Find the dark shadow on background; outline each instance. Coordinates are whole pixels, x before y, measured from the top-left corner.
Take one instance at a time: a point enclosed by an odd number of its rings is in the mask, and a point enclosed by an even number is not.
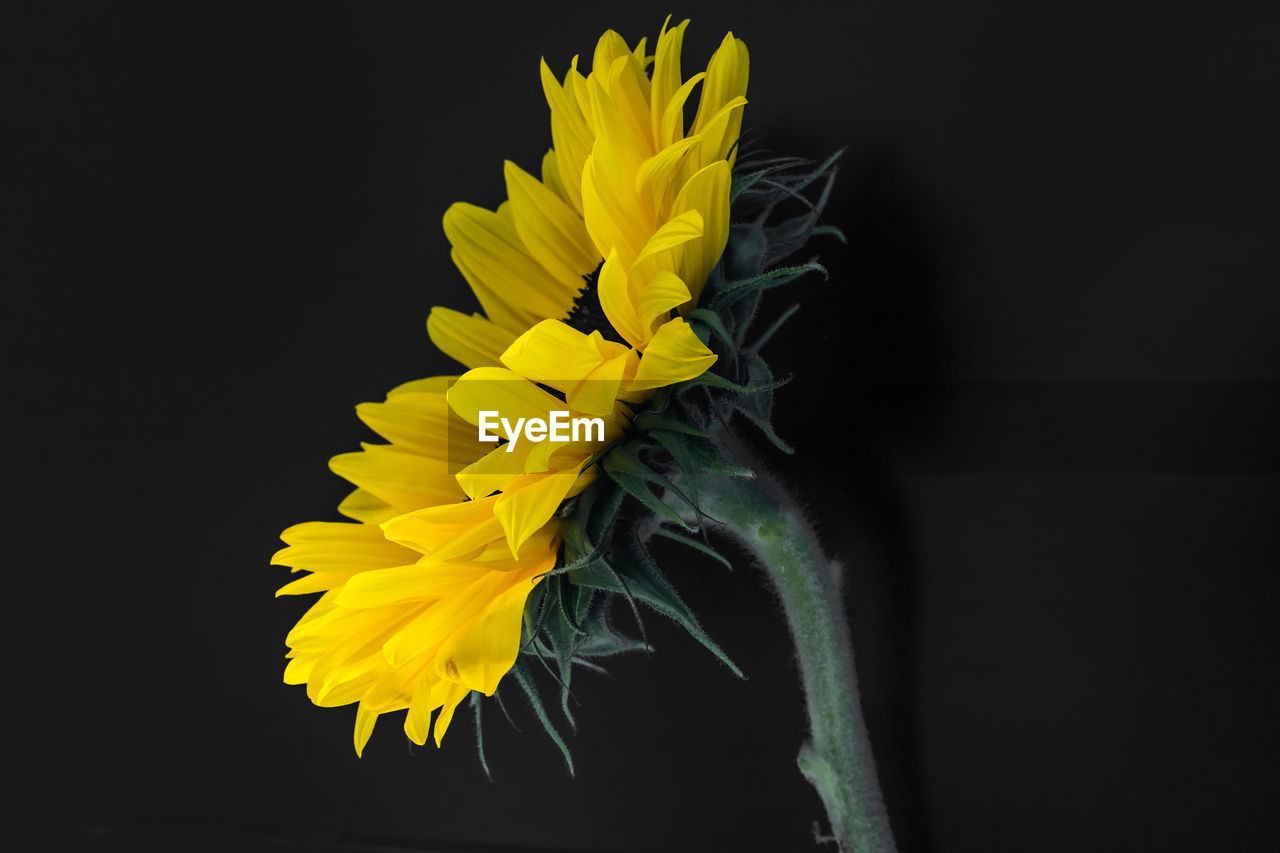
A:
[[[795,456],[779,461],[777,452],[757,442],[759,452],[778,461],[779,472],[803,496],[839,495],[829,505],[812,499],[829,550],[846,564],[846,596],[869,728],[894,831],[902,851],[930,851],[934,846],[922,776],[917,707],[918,560],[894,462],[907,448],[929,442],[945,400],[946,347],[936,305],[936,280],[943,265],[941,241],[892,147],[846,151],[824,222],[841,228],[849,240],[847,247],[825,237],[802,250],[819,256],[831,275],[825,283],[812,276],[803,291],[772,294],[762,310],[773,314],[798,300],[801,313],[770,345],[767,355],[780,374],[792,373],[794,381],[777,392],[777,432],[797,447]],[[759,147],[819,158],[832,141],[770,137],[754,140]],[[813,429],[815,411],[840,429],[839,447]]]
[[[877,558],[867,569],[876,572],[885,614],[879,625],[890,653],[887,659],[888,711],[893,737],[879,747],[880,763],[894,769],[886,774],[885,793],[902,851],[929,851],[934,847],[922,774],[917,707],[918,563],[913,534],[894,471],[885,464],[884,445],[897,441],[921,441],[929,435],[942,404],[939,387],[872,381],[890,376],[937,377],[944,372],[943,326],[936,313],[936,283],[942,251],[937,234],[907,186],[896,156],[888,151],[873,151],[866,155],[847,154],[844,203],[831,209],[830,219],[844,229],[849,239],[847,279],[837,303],[851,326],[847,341],[849,369],[856,378],[850,390],[853,421],[860,429],[849,439],[850,465],[856,473],[848,496]],[[906,426],[906,434],[890,435],[877,428],[887,422]],[[852,612],[861,614],[855,591]]]

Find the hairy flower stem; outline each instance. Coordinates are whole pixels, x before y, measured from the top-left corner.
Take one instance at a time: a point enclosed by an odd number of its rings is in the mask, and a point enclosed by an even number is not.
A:
[[[727,430],[716,437],[729,447],[737,462],[755,470],[757,478],[702,477],[697,484],[704,511],[725,525],[716,528],[729,534],[757,558],[769,576],[783,605],[799,663],[810,725],[810,740],[803,745],[797,762],[802,773],[815,787],[824,802],[834,839],[842,853],[888,853],[895,848],[860,705],[851,641],[841,591],[841,565],[823,554],[816,533],[792,495],[756,461]]]

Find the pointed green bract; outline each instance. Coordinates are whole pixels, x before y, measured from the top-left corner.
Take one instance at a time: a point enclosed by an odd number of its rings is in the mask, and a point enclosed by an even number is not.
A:
[[[483,694],[473,691],[469,698],[474,711],[475,721],[475,732],[477,753],[480,764],[487,778],[493,782],[493,777],[486,759],[483,738],[482,702]]]
[[[694,549],[711,557],[732,570],[732,565],[729,560],[709,545],[705,543],[664,527],[660,527],[655,530],[653,535],[669,539]]]
[[[597,567],[576,577],[574,582],[609,592],[621,592],[641,601],[663,615],[676,621],[697,640],[733,670],[735,674],[742,676],[741,670],[702,628],[697,619],[650,557],[635,534],[622,537],[606,568]]]
[[[550,738],[560,751],[566,762],[570,776],[574,775],[574,766],[571,753],[567,745],[554,726],[543,705],[537,689],[522,660],[518,659],[511,671],[528,698],[536,717]]]

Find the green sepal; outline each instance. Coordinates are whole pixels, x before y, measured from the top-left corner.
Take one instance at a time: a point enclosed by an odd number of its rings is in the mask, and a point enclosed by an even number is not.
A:
[[[809,272],[821,272],[825,277],[828,273],[825,267],[815,261],[810,261],[803,264],[772,269],[744,280],[726,282],[724,288],[713,294],[710,307],[714,310],[721,309],[745,295],[786,284]]]
[[[841,244],[848,245],[848,240],[842,229],[836,226],[825,225],[814,227],[811,232],[811,236],[834,236]]]
[[[646,642],[632,638],[618,632],[611,623],[607,605],[609,597],[601,595],[593,595],[589,609],[583,621],[583,625],[587,633],[578,643],[575,659],[607,657],[634,651],[653,651]]]
[[[790,454],[794,452],[793,448],[777,436],[772,423],[773,401],[772,389],[758,393],[738,396],[732,400],[731,405],[755,424],[777,448],[785,453]],[[751,351],[744,360],[748,381],[754,385],[769,386],[775,382],[767,363],[758,353]]]
[[[574,664],[586,669],[591,672],[603,675],[609,675],[607,668],[591,660],[580,657],[574,659]]]
[[[597,566],[580,573],[576,579],[578,583],[609,592],[620,592],[632,599],[641,601],[663,615],[674,620],[740,677],[744,674],[703,629],[692,612],[653,562],[635,534],[631,533],[621,537],[608,564],[613,571]]]
[[[735,350],[740,349],[759,309],[762,298],[762,292],[757,289],[748,293],[742,298],[737,299],[725,309],[729,320],[729,324],[735,335]],[[734,363],[736,365],[736,357]]]
[[[762,169],[751,173],[735,177],[732,182],[730,196],[730,203],[731,207],[740,196],[768,174],[768,169]]]
[[[691,611],[653,561],[637,536],[633,533],[622,538],[615,561],[619,575],[626,579],[633,595],[664,615],[676,621],[694,638],[724,663],[739,677],[745,677],[741,670],[706,632]]]
[[[560,734],[553,725],[543,705],[535,684],[522,659],[518,658],[510,671],[516,679],[528,698],[536,717],[550,738],[559,749],[566,763],[571,777],[575,775],[575,770],[570,750]]]
[[[747,352],[754,354],[758,353],[787,321],[799,310],[800,305],[797,303],[789,307],[783,314],[779,315],[761,335],[756,340],[751,346],[747,348]]]
[[[571,727],[576,733],[577,727],[576,721],[570,708],[570,700],[572,696],[570,684],[573,668],[573,662],[577,659],[572,657],[564,669],[561,681],[561,688],[560,699],[561,711]]]
[[[724,341],[731,346],[735,344],[734,338],[725,327],[721,317],[713,311],[703,308],[698,308],[689,312],[686,318],[691,321],[695,320],[705,324],[717,333]]]
[[[681,483],[687,493],[686,500],[701,519],[703,514],[700,507],[696,482],[696,474],[691,452],[688,446],[687,435],[681,432],[665,430],[653,430],[648,434],[660,443],[672,457],[681,473]]]
[[[474,712],[474,721],[477,755],[481,766],[488,780],[492,783],[493,777],[485,755],[483,735],[482,702],[484,695],[475,690],[469,694],[469,700]]]
[[[547,593],[549,588],[546,582],[537,585],[526,599],[522,621],[521,641],[520,650],[524,651],[533,647],[542,631],[551,603]]]
[[[667,478],[645,466],[627,446],[619,446],[606,455],[603,462],[604,469],[614,481],[635,498],[660,515],[691,530],[679,513],[665,503],[649,489],[648,483],[652,483],[671,491],[693,506],[687,497]]]
[[[588,658],[608,657],[633,651],[653,652],[653,648],[648,643],[619,634],[610,629],[608,633],[593,632],[586,637],[579,646],[575,661]]]
[[[593,484],[582,497],[592,492],[595,503],[591,506],[586,528],[587,535],[591,543],[603,543],[614,528],[625,493],[622,489],[606,479],[602,479]]]
[[[569,706],[573,661],[585,636],[585,631],[581,626],[583,604],[594,593],[570,582],[568,578],[555,577],[548,580],[554,586],[546,592],[549,598],[554,596],[555,600],[548,614],[541,637],[546,637],[558,671],[557,680],[561,689],[560,702],[562,711],[572,727],[577,728]]]
[[[745,279],[760,273],[763,268],[763,259],[768,246],[763,229],[758,223],[731,223],[730,228],[730,236],[719,266],[720,276],[712,278],[703,289],[713,291],[721,287],[725,279]]]
[[[561,576],[546,579],[543,584],[547,586],[546,599],[550,603],[543,618],[541,637],[545,637],[553,657],[558,667],[562,681],[580,634],[574,627],[563,606],[562,587],[570,584],[562,582]]]
[[[741,385],[733,382],[715,373],[707,372],[682,384],[682,390],[706,386],[745,395],[774,390],[790,381],[788,377],[781,380],[772,380],[766,384],[754,385]]]
[[[591,508],[580,503],[575,505],[575,511],[561,521],[561,534],[563,545],[563,554],[558,566],[547,574],[552,576],[565,573],[580,564],[593,559],[597,551],[588,538],[586,512]],[[581,497],[585,499],[591,490],[586,491]]]
[[[702,470],[708,473],[719,474],[746,479],[755,479],[755,472],[750,469],[735,465],[726,461],[712,440],[693,440],[686,443],[690,450],[693,462]]]
[[[731,570],[733,566],[729,560],[709,545],[698,540],[667,528],[660,526],[653,530],[653,535],[669,539],[694,549],[713,558]]]
[[[812,179],[792,188],[794,193],[791,197],[799,199],[810,208],[809,212],[766,227],[764,231],[768,247],[763,260],[766,266],[779,262],[794,254],[804,247],[812,237],[819,218],[828,201],[830,192],[834,183],[835,171],[830,171],[818,201],[811,203],[800,193]]]
[[[638,415],[634,424],[639,431],[646,434],[656,430],[685,434],[709,439],[710,435],[706,432],[695,428],[682,420],[649,413]]]
[[[802,167],[813,166],[813,161],[800,158],[780,158],[738,163],[740,171],[752,170],[744,176],[742,189],[734,198],[738,203],[735,216],[749,215],[757,222],[768,221],[777,205],[789,200],[797,200],[820,211],[825,207],[830,188],[830,183],[836,174],[835,163],[844,154],[842,149],[807,171],[801,171]],[[825,174],[828,178],[828,184],[817,203],[811,202],[802,192]],[[754,174],[761,171],[766,173],[757,178]]]
[[[564,617],[576,634],[585,636],[586,632],[582,626],[582,622],[590,602],[590,592],[584,593],[573,584],[567,581],[560,583],[559,598],[560,607]]]

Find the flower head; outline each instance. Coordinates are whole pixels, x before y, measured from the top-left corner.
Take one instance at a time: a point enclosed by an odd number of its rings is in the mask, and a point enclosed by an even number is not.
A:
[[[574,59],[563,79],[542,62],[542,84],[550,110],[552,143],[536,176],[507,161],[504,168],[508,199],[493,211],[457,202],[443,216],[454,262],[477,297],[479,313],[433,308],[426,326],[434,344],[467,368],[465,374],[414,381],[391,391],[385,402],[358,406],[358,417],[388,441],[335,457],[330,466],[357,488],[338,508],[351,522],[310,522],[287,529],[273,562],[309,572],[278,594],[323,593],[288,636],[287,683],[304,684],[316,705],[358,704],[354,746],[361,752],[380,714],[406,709],[405,732],[415,742],[441,741],[462,699],[493,694],[509,671],[533,699],[539,718],[561,745],[519,660],[521,650],[557,660],[565,699],[574,662],[639,647],[609,625],[606,599],[619,595],[648,604],[681,624],[728,663],[651,561],[638,535],[616,536],[619,509],[627,495],[657,519],[696,527],[697,501],[674,468],[693,464],[734,475],[702,431],[714,413],[736,409],[767,428],[773,376],[742,340],[763,288],[794,278],[817,264],[765,271],[766,265],[799,248],[804,239],[780,254],[777,235],[762,229],[775,205],[799,193],[832,164],[802,175],[787,172],[800,161],[759,160],[754,171],[734,171],[748,76],[746,45],[729,33],[704,70],[684,80],[679,59],[687,21],[661,30],[652,55],[610,30],[601,37],[585,76]],[[491,414],[529,423],[562,411],[601,423],[596,435],[489,445],[479,438]],[[763,210],[729,255],[731,198]],[[826,192],[785,230],[792,243],[812,232]],[[686,391],[697,388],[712,408],[691,406]],[[659,531],[706,551],[706,546],[663,528]],[[683,512],[671,507],[672,494],[687,504]],[[666,454],[655,467],[652,450]]]
[[[339,509],[355,523],[310,522],[288,529],[273,562],[311,573],[281,589],[280,594],[324,593],[288,636],[287,682],[307,685],[309,697],[320,706],[360,702],[354,739],[360,752],[381,713],[409,708],[404,730],[416,743],[424,743],[436,708],[435,739],[439,743],[458,703],[472,691],[490,695],[517,658],[525,600],[541,576],[554,568],[560,543],[558,508],[596,477],[586,464],[595,453],[582,443],[526,445],[520,457],[478,443],[474,427],[483,408],[542,417],[565,404],[535,382],[563,392],[572,411],[607,417],[607,439],[620,436],[629,417],[624,403],[703,372],[716,359],[674,309],[691,306],[727,239],[730,156],[741,120],[748,57],[741,42],[728,35],[707,70],[683,81],[679,64],[685,22],[660,34],[654,55],[647,58],[643,39],[633,50],[612,30],[600,38],[588,76],[578,72],[576,57],[562,82],[542,63],[554,147],[543,159],[541,181],[509,161],[504,167],[509,199],[494,212],[458,202],[443,219],[455,262],[481,303],[482,315],[435,308],[428,321],[429,336],[443,351],[472,369],[452,384],[447,377],[412,383],[393,390],[384,403],[359,406],[359,417],[390,442],[333,458],[332,469],[358,487]],[[566,323],[590,278],[609,327],[584,331]],[[692,127],[684,128],[683,108],[700,82],[704,89]]]

